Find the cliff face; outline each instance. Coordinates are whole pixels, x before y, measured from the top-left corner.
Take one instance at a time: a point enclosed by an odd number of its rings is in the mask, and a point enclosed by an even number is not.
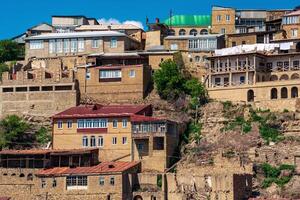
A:
[[[196,142],[192,138],[184,147],[182,158],[177,167],[178,176],[189,175],[188,171],[197,169],[199,173],[208,176],[217,176],[225,168],[227,173],[238,174],[253,174],[253,180],[252,196],[257,196],[271,198],[300,198],[300,178],[299,174],[300,160],[300,122],[300,114],[292,112],[272,113],[267,110],[254,110],[251,106],[241,105],[233,105],[229,102],[210,102],[199,110],[200,116],[198,123],[201,124],[201,141]],[[208,193],[211,198],[214,192]],[[204,171],[200,172],[202,168]]]

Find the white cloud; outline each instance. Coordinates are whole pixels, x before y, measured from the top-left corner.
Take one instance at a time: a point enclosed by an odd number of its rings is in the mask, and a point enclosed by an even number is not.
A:
[[[129,24],[134,25],[140,28],[144,29],[142,22],[138,21],[131,20],[127,20],[121,23],[119,20],[112,18],[107,19],[103,18],[102,18],[97,21],[101,24]]]

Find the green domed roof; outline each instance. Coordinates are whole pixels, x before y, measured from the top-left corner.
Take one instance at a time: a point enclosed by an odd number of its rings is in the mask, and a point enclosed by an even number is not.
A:
[[[171,25],[172,26],[210,26],[211,24],[211,15],[174,15],[163,22],[169,26]]]

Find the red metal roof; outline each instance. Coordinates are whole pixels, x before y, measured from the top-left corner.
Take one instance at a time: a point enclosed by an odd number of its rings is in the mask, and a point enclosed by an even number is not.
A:
[[[0,151],[0,154],[19,155],[35,155],[42,154],[53,153],[57,154],[61,153],[68,154],[85,153],[88,153],[95,150],[99,150],[96,148],[87,148],[85,149],[71,149],[67,150],[63,149],[39,149],[21,150],[4,150]]]
[[[151,108],[151,105],[102,105],[97,104],[93,105],[82,105],[75,107],[70,108],[53,116],[53,118],[59,119],[60,118],[83,118],[108,117],[119,117],[130,116],[136,114],[137,114],[147,108]]]
[[[66,167],[57,167],[49,169],[44,169],[37,172],[36,175],[41,176],[51,176],[72,175],[88,175],[97,174],[114,173],[123,172],[127,170],[140,164],[140,162],[124,162],[118,161],[116,162],[103,162],[95,166],[89,167],[78,167],[74,168]]]
[[[134,122],[155,122],[166,121],[166,119],[152,117],[148,116],[140,115],[132,115],[131,117],[131,121]]]

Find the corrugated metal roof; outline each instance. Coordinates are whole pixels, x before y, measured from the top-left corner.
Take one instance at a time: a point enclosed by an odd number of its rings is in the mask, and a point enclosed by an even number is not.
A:
[[[169,26],[199,26],[204,27],[211,26],[211,15],[176,15],[164,21],[166,22],[163,22]]]
[[[114,173],[123,172],[133,167],[137,166],[141,162],[124,162],[118,161],[116,162],[103,162],[95,166],[89,167],[78,167],[74,168],[66,167],[57,167],[49,169],[45,169],[41,170],[36,173],[37,176],[52,176],[73,175],[90,175],[95,174]]]
[[[104,105],[97,104],[93,105],[82,105],[75,107],[70,108],[64,111],[53,116],[53,118],[84,118],[88,118],[105,117],[130,116],[138,113],[148,107],[151,107],[151,105]]]
[[[188,35],[172,36],[168,36],[165,38],[166,40],[179,39],[185,40],[186,39],[206,39],[217,38],[223,36],[223,34],[209,34],[205,35],[198,35],[194,36],[192,35]]]
[[[141,28],[136,26],[132,24],[100,24],[98,25],[81,25],[81,26],[76,28],[75,30],[78,31],[83,31],[92,30],[94,31],[99,30],[97,31],[109,30],[109,25],[111,30],[134,30],[141,29]]]
[[[0,151],[0,154],[3,155],[32,155],[45,154],[49,153],[58,154],[69,154],[86,153],[90,153],[91,151],[98,150],[97,148],[92,148],[88,149],[70,149],[66,150],[62,149],[38,149],[20,150],[4,150]]]
[[[126,34],[115,31],[86,31],[82,32],[78,32],[62,33],[52,33],[39,35],[26,38],[25,40],[34,40],[51,39],[55,39],[72,38],[79,38],[98,37],[103,37],[107,36],[112,37],[119,37],[126,36]]]

